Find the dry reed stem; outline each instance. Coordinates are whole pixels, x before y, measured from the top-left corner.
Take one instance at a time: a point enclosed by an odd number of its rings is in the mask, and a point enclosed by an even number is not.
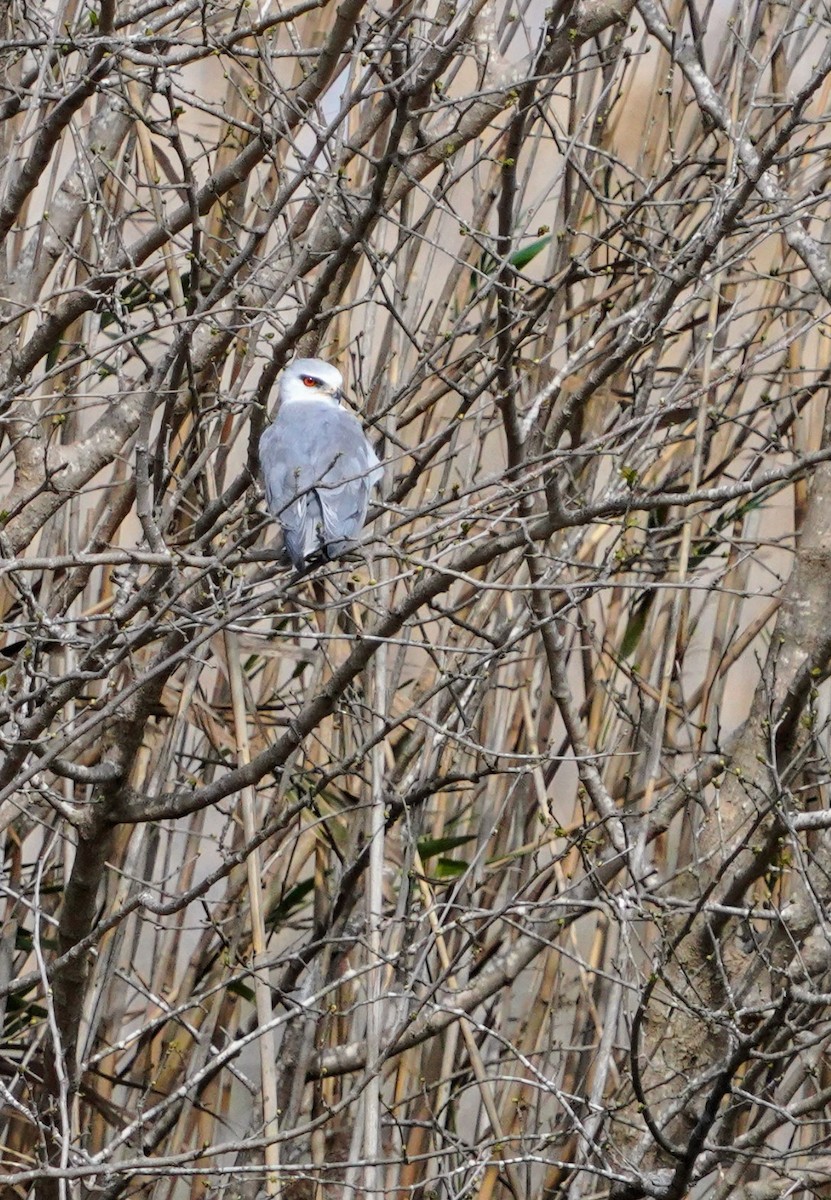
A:
[[[803,677],[790,678],[788,631],[811,610],[821,631],[823,538],[805,526],[827,454],[826,121],[829,77],[794,106],[824,50],[825,15],[813,4],[723,9],[594,1],[541,14],[531,4],[370,8],[357,2],[235,9],[211,2],[162,6],[9,6],[0,16],[0,223],[11,221],[0,266],[0,455],[3,642],[0,807],[4,863],[0,965],[3,1200],[95,1190],[107,1197],[278,1193],[291,1200],[339,1192],[457,1197],[744,1194],[749,1186],[820,1187],[827,1019],[824,943],[828,656],[818,635]],[[336,358],[387,474],[366,534],[371,570],[349,561],[325,569],[325,602],[263,558],[280,537],[258,503],[255,448],[281,365],[295,352]],[[742,846],[711,834],[716,813],[728,831],[740,781],[752,820]],[[79,1038],[64,1062],[72,1102],[42,1074],[51,1046]],[[786,987],[815,990],[754,1044]],[[700,1115],[714,1120],[688,1165],[662,1143],[690,1145]],[[723,1096],[715,1068],[743,1049]],[[781,136],[757,188],[752,165]],[[786,589],[801,570],[803,609]],[[88,864],[110,837],[97,879]]]
[[[262,889],[261,857],[257,847],[248,855],[248,895],[251,924],[252,967],[257,1020],[263,1026],[267,1026],[273,1015],[270,983],[265,973],[268,969],[268,955],[264,916],[264,899]],[[262,1084],[263,1134],[265,1140],[266,1186],[269,1196],[281,1197],[279,1144],[276,1139],[279,1123],[276,1064],[277,1049],[273,1038],[264,1035],[259,1043]],[[226,662],[231,693],[238,758],[243,765],[250,761],[246,703],[238,642],[234,632],[225,630]],[[247,843],[253,843],[257,825],[256,798],[253,787],[241,790],[241,802],[243,835]]]

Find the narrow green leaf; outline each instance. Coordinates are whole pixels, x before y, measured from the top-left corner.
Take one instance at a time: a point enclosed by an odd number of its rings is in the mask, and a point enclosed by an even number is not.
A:
[[[441,857],[437,861],[432,869],[432,873],[436,879],[449,879],[458,877],[468,869],[470,863],[449,858]]]
[[[266,924],[269,929],[277,925],[301,905],[314,886],[314,879],[310,878],[300,882],[288,891],[283,897],[266,915]]]
[[[552,240],[552,235],[549,234],[537,239],[528,245],[520,248],[510,255],[508,260],[510,264],[520,270],[530,263]]]
[[[227,988],[229,992],[253,1003],[255,999],[255,995],[253,990],[238,980],[230,982]]]
[[[475,835],[467,835],[465,836],[450,836],[439,838],[425,838],[418,841],[418,851],[422,861],[457,848],[475,839]]]
[[[655,597],[655,591],[648,591],[637,600],[632,607],[631,614],[624,633],[620,649],[621,658],[626,659],[634,652],[644,630],[647,618]]]

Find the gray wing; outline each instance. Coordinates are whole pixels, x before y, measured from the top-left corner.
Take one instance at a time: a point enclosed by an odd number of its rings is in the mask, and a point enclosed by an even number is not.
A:
[[[347,413],[342,411],[341,416],[349,419],[349,424],[343,423],[340,429],[342,449],[322,476],[314,492],[321,508],[327,555],[334,558],[343,551],[349,542],[358,537],[365,521],[371,489],[382,477],[383,471],[375,454],[365,437],[357,420]]]
[[[321,551],[334,558],[359,534],[365,520],[371,488],[382,478],[383,470],[358,421],[351,413],[324,402],[296,402],[281,409],[275,421],[263,434],[259,446],[268,506],[283,525],[287,550],[301,570],[306,558]]]
[[[283,530],[286,549],[295,567],[301,570],[305,564],[307,535],[307,527],[313,529],[308,511],[309,493],[303,488],[301,466],[294,462],[288,448],[281,440],[276,422],[265,430],[259,442],[259,454],[268,508],[280,522]]]

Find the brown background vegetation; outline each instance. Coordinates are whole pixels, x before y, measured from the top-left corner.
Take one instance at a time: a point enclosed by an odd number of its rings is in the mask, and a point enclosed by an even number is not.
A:
[[[296,4],[56,2],[0,5],[0,514],[2,923],[0,927],[0,1115],[4,1197],[143,1196],[734,1197],[823,1196],[830,1185],[828,693],[831,521],[828,385],[828,19],[821,6],[608,0],[413,5],[303,0]],[[384,487],[356,554],[299,582],[276,564],[277,525],[264,514],[255,454],[280,369],[297,352],[336,360],[385,466]]]

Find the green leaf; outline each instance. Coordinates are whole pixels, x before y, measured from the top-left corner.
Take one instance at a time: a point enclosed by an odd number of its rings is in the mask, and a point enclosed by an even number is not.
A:
[[[528,245],[517,250],[509,256],[508,262],[517,269],[521,270],[537,256],[552,240],[553,235],[549,234],[537,239]]]
[[[631,612],[622,640],[620,654],[622,659],[626,659],[635,651],[646,624],[647,617],[654,601],[655,591],[648,591],[638,598],[632,607]]]
[[[25,997],[13,995],[8,998],[7,1005],[8,1014],[14,1013],[26,1015],[28,1020],[45,1019],[48,1015],[48,1010],[43,1006]]]
[[[531,262],[553,239],[553,235],[549,234],[536,239],[531,243],[516,250],[508,256],[507,262],[517,270],[521,270]],[[490,276],[497,271],[499,264],[496,258],[488,252],[484,252],[481,257],[479,267],[479,274]],[[474,291],[480,286],[478,277],[474,276],[472,280],[471,286]]]
[[[230,982],[228,986],[228,991],[233,994],[241,997],[250,1002],[254,1002],[255,996],[253,989],[244,984],[240,980]]]
[[[443,857],[438,859],[432,870],[434,877],[439,880],[456,878],[463,874],[469,867],[469,863],[453,859]]]
[[[476,835],[469,835],[465,836],[449,836],[441,838],[425,838],[418,841],[418,852],[423,862],[435,856],[457,848],[471,841],[476,840]]]
[[[283,897],[266,915],[266,926],[272,928],[289,916],[291,912],[300,907],[305,899],[314,887],[314,878],[310,878],[300,882],[288,891]]]

